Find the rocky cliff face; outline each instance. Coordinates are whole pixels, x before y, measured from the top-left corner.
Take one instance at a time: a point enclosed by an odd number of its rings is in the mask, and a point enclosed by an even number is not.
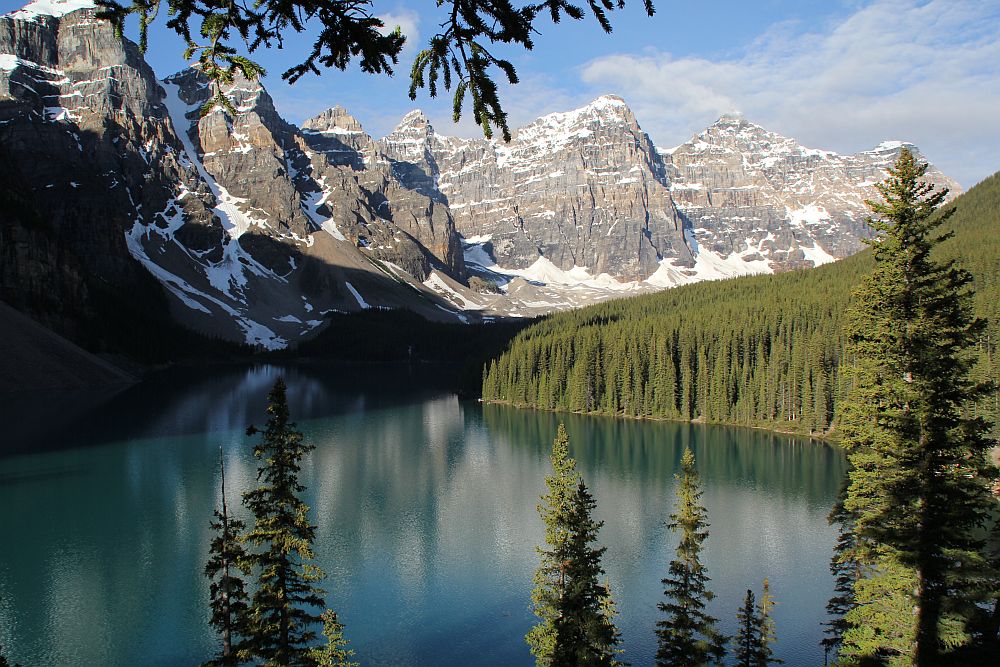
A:
[[[736,115],[727,115],[687,142],[663,154],[674,200],[688,221],[697,245],[721,257],[750,263],[763,261],[774,271],[812,266],[851,255],[863,247],[861,240],[871,235],[865,220],[869,212],[863,201],[878,197],[873,185],[882,179],[904,145],[919,155],[914,145],[887,141],[872,150],[846,156],[828,151],[805,148],[793,140],[768,131]],[[959,185],[935,169],[929,170],[929,180],[950,189],[954,196],[962,192]]]
[[[362,161],[341,160],[342,154],[325,151],[326,145],[281,119],[263,86],[240,79],[223,89],[236,114],[219,107],[202,116],[199,110],[216,92],[198,71],[190,69],[163,80],[164,101],[183,148],[183,155],[198,177],[192,182],[178,184],[174,199],[162,213],[165,223],[153,230],[139,219],[129,234],[130,250],[187,307],[203,314],[188,317],[198,328],[267,347],[284,347],[323,324],[324,313],[381,306],[398,307],[414,300],[408,289],[385,265],[401,267],[404,273],[421,279],[435,268],[461,273],[461,257],[450,267],[433,253],[459,242],[446,214],[434,238],[432,204],[393,197],[393,183],[368,177]],[[192,218],[183,202],[195,190],[207,200],[213,214],[207,219]],[[394,220],[404,212],[410,213],[405,229]],[[225,330],[226,321],[235,324],[237,331]]]
[[[666,152],[656,149],[622,99],[607,95],[575,111],[548,115],[515,132],[511,143],[441,136],[419,110],[406,115],[391,134],[376,141],[348,111],[336,106],[296,128],[281,118],[264,87],[241,79],[223,89],[235,110],[198,111],[215,92],[194,68],[158,81],[133,44],[117,40],[107,22],[97,20],[90,0],[36,0],[28,7],[0,18],[0,184],[0,298],[78,340],[89,330],[80,323],[138,308],[221,338],[272,348],[289,345],[323,326],[325,313],[379,307],[412,309],[430,318],[465,322],[505,315],[530,315],[707,279],[812,266],[854,253],[869,234],[864,203],[903,144],[895,141],[849,157],[807,148],[734,116],[724,117],[685,144]],[[930,177],[958,194],[959,187],[934,169]]]
[[[98,19],[89,0],[40,0],[0,19],[0,149],[11,188],[4,188],[3,263],[0,297],[70,335],[81,333],[69,312],[77,306],[88,310],[92,287],[131,297],[163,312],[168,306],[177,320],[204,333],[264,347],[283,347],[322,324],[324,312],[407,306],[434,318],[458,319],[445,302],[418,283],[436,268],[462,278],[461,246],[446,208],[400,187],[386,162],[384,173],[365,178],[312,148],[298,129],[282,120],[262,86],[239,80],[225,90],[236,114],[217,109],[201,118],[198,109],[214,93],[195,69],[158,81],[133,44],[116,39],[109,24]]]
[[[365,133],[360,123],[342,108],[335,107],[305,122],[302,131],[306,141],[312,150],[325,156],[329,164],[328,175],[336,180],[348,177],[354,180],[368,202],[372,214],[366,224],[356,229],[355,234],[361,244],[376,258],[399,265],[416,277],[423,281],[435,266],[462,280],[465,274],[464,257],[454,221],[446,203],[432,186],[412,183],[411,174],[417,169],[409,162],[398,159],[394,153]],[[342,192],[332,191],[328,199],[345,200]],[[415,240],[418,245],[406,244],[407,239]]]
[[[465,238],[490,238],[492,258],[501,266],[524,270],[543,257],[564,271],[583,266],[594,274],[606,273],[625,280],[641,280],[654,272],[664,257],[689,265],[693,258],[684,242],[682,222],[670,197],[662,160],[622,99],[607,95],[576,111],[550,115],[514,132],[512,142],[456,139],[437,135],[425,117],[417,111],[408,115],[396,130],[381,142],[387,152],[410,166],[402,177],[415,188],[440,194],[453,213],[458,230]]]
[[[0,159],[4,170],[16,175],[8,184],[7,197],[14,196],[19,205],[2,207],[4,260],[0,297],[65,333],[79,335],[80,319],[91,316],[93,289],[132,294],[138,300],[156,300],[159,290],[151,276],[130,258],[125,235],[139,211],[161,211],[171,197],[172,183],[186,177],[187,170],[177,159],[177,146],[154,74],[133,45],[119,42],[106,22],[95,20],[93,7],[81,0],[45,0],[0,18]]]

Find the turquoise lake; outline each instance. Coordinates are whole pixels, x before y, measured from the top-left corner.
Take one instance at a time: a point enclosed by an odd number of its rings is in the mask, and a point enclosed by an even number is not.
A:
[[[728,635],[735,631],[735,613],[748,587],[757,592],[766,576],[776,597],[777,655],[789,666],[823,664],[822,625],[833,582],[827,567],[836,535],[826,520],[847,468],[843,452],[826,444],[748,429],[561,415],[484,405],[450,394],[435,369],[256,366],[173,370],[121,391],[5,400],[0,417],[10,428],[0,447],[0,641],[7,656],[25,666],[194,666],[212,656],[218,642],[208,625],[208,581],[203,575],[213,509],[219,501],[219,447],[225,457],[230,508],[255,484],[255,465],[245,427],[265,422],[266,395],[277,376],[286,378],[292,415],[315,450],[304,463],[301,479],[317,530],[316,558],[326,572],[327,605],[338,612],[361,665],[493,666],[534,664],[522,637],[534,622],[527,604],[543,530],[536,508],[548,468],[548,453],[559,421],[565,421],[578,467],[596,499],[607,573],[620,613],[626,660],[635,666],[652,665],[662,580],[677,540],[664,524],[673,507],[676,474],[685,445],[695,452],[711,526],[704,557],[716,597],[708,607]]]

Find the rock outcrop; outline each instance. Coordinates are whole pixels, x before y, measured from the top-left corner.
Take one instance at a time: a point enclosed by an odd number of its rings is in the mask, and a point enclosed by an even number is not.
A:
[[[607,95],[578,110],[546,116],[514,132],[511,142],[460,139],[438,136],[422,114],[415,112],[405,117],[399,127],[381,142],[387,152],[411,165],[404,177],[415,188],[427,191],[434,187],[447,202],[462,236],[490,238],[493,259],[501,266],[517,269],[528,268],[542,256],[564,271],[586,266],[594,274],[606,273],[624,280],[640,280],[653,273],[664,256],[689,265],[693,258],[684,242],[682,222],[671,200],[662,160],[622,99]]]
[[[411,181],[410,174],[416,169],[409,161],[401,160],[381,142],[374,141],[363,129],[358,121],[340,107],[335,107],[303,123],[303,135],[312,150],[325,156],[335,174],[331,178],[343,178],[348,175],[354,179],[367,201],[372,214],[356,232],[358,240],[375,258],[399,265],[423,281],[434,267],[439,267],[460,280],[466,275],[461,243],[448,207],[433,187],[419,187]],[[329,200],[345,200],[344,193],[331,192]],[[417,245],[406,245],[407,238],[416,241]]]
[[[161,211],[172,196],[173,183],[191,176],[189,170],[177,159],[179,146],[160,98],[159,84],[134,45],[117,40],[108,22],[96,20],[93,5],[85,0],[44,0],[0,18],[0,170],[7,172],[5,199],[16,203],[2,207],[3,265],[0,298],[68,336],[80,339],[84,320],[100,316],[94,310],[93,289],[132,296],[137,302],[159,303],[160,289],[155,279],[130,257],[125,238],[139,211]],[[205,215],[204,207],[195,207],[191,214]]]
[[[737,114],[726,115],[687,142],[663,154],[674,200],[686,218],[698,245],[722,257],[739,258],[747,262],[766,261],[770,269],[777,271],[811,266],[851,255],[863,247],[862,240],[872,232],[865,222],[869,212],[864,200],[878,197],[873,184],[882,180],[903,145],[919,155],[915,146],[901,142],[885,142],[870,151],[844,156],[833,152],[803,147],[793,140],[761,128]],[[929,170],[929,180],[950,189],[953,196],[962,192],[959,185],[935,169]]]
[[[102,317],[90,294],[96,284],[106,293],[130,297],[158,312],[168,307],[176,320],[203,333],[265,347],[282,347],[324,324],[324,312],[407,306],[432,318],[458,320],[458,315],[419,282],[436,269],[464,278],[461,245],[445,206],[400,186],[386,160],[380,169],[358,172],[312,149],[302,132],[282,119],[262,86],[239,79],[223,91],[234,107],[200,115],[200,107],[216,92],[195,69],[158,81],[134,44],[117,38],[89,0],[39,0],[0,19],[0,170],[11,175],[0,199],[5,203],[0,297],[77,340],[86,335],[79,320]]]

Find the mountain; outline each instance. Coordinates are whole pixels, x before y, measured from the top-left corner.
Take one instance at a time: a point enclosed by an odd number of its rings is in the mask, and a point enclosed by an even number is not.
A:
[[[459,232],[468,239],[489,239],[488,258],[499,266],[531,276],[533,264],[543,258],[558,270],[590,277],[606,273],[639,291],[728,276],[776,272],[819,265],[858,252],[869,235],[864,200],[877,196],[874,187],[904,145],[920,155],[912,144],[888,141],[871,150],[849,156],[802,147],[793,140],[768,131],[736,115],[727,115],[687,142],[670,150],[657,150],[620,97],[604,96],[575,111],[548,115],[515,132],[511,143],[438,137],[425,122],[432,160],[426,162],[453,212]],[[960,185],[932,168],[929,179],[960,194]],[[485,267],[482,255],[470,258],[470,267]]]
[[[0,337],[4,342],[5,354],[0,357],[0,394],[11,392],[26,392],[57,389],[87,389],[101,385],[123,385],[134,382],[136,378],[109,362],[86,351],[0,301]]]
[[[873,186],[882,179],[904,145],[921,158],[915,145],[888,140],[871,150],[848,156],[801,146],[793,140],[761,128],[737,114],[726,115],[687,142],[663,153],[674,201],[690,224],[697,244],[722,257],[737,258],[745,262],[767,262],[767,270],[777,271],[818,265],[853,254],[863,248],[861,240],[871,235],[865,219],[869,212],[863,200],[878,197]],[[952,196],[962,193],[962,187],[933,167],[928,173],[928,180],[951,190]]]
[[[870,250],[812,270],[743,277],[718,283],[701,283],[629,299],[617,300],[555,315],[530,326],[513,339],[506,350],[491,362],[483,384],[483,399],[536,408],[591,413],[737,424],[811,434],[824,434],[834,427],[851,380],[844,375],[844,322],[852,303],[852,291],[874,264]],[[989,321],[974,355],[974,375],[980,382],[1000,382],[997,342],[1000,337],[1000,181],[999,172],[954,200],[955,213],[941,229],[954,235],[933,250],[938,260],[954,260],[973,275],[975,290],[974,306],[976,315]],[[994,422],[1000,414],[996,397],[988,397],[977,406],[977,413]]]
[[[652,274],[663,256],[678,259],[684,264],[693,264],[690,250],[684,243],[682,222],[671,198],[662,160],[622,99],[607,95],[576,111],[548,115],[514,132],[511,143],[438,137],[422,114],[410,114],[385,142],[418,166],[427,183],[433,181],[455,216],[456,226],[465,238],[490,238],[492,259],[499,265],[517,269],[529,267],[542,257],[565,271],[584,266],[595,275],[606,273],[624,280],[641,280]],[[421,156],[398,149],[419,146],[424,150]]]
[[[95,19],[93,5],[86,0],[39,0],[0,19],[0,170],[9,176],[2,236],[4,260],[0,298],[75,340],[110,335],[94,328],[128,308],[140,308],[210,336],[268,348],[285,347],[323,324],[325,313],[407,307],[430,319],[470,320],[420,282],[433,268],[463,278],[461,246],[447,209],[427,197],[400,187],[388,167],[369,178],[313,149],[302,131],[281,119],[263,87],[240,79],[224,90],[238,112],[233,117],[219,109],[201,118],[198,110],[213,91],[198,71],[188,70],[159,82],[132,42],[117,40],[109,23]]]
[[[887,144],[852,157],[812,150],[735,117],[726,117],[670,152],[657,149],[622,99],[607,95],[571,112],[551,114],[515,131],[511,143],[440,136],[420,111],[408,113],[388,136],[375,140],[344,108],[334,107],[297,127],[282,118],[263,85],[239,79],[222,90],[235,111],[200,109],[217,91],[195,68],[158,80],[133,43],[116,39],[109,24],[96,18],[92,0],[36,0],[0,19],[0,217],[0,298],[88,349],[162,357],[191,345],[212,347],[205,337],[270,349],[289,347],[318,334],[332,315],[380,308],[412,310],[426,319],[454,323],[488,322],[502,316],[529,316],[707,279],[812,266],[850,255],[868,234],[862,202],[902,144]]]

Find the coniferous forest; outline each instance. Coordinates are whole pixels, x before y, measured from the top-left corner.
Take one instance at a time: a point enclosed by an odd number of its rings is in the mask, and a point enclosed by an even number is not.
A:
[[[520,333],[501,356],[488,364],[484,372],[483,400],[551,410],[750,425],[811,434],[829,434],[838,422],[842,402],[849,388],[843,369],[851,363],[844,332],[852,291],[873,265],[870,249],[855,256],[814,269],[686,286],[651,295],[612,301],[575,311],[556,314]],[[1000,364],[996,358],[1000,327],[1000,243],[996,238],[1000,217],[1000,174],[995,174],[942,208],[956,211],[941,229],[955,234],[934,250],[940,260],[956,258],[973,276],[975,313],[990,323],[978,341],[974,378],[1000,380]],[[995,421],[999,406],[995,395],[980,402],[975,409]]]

